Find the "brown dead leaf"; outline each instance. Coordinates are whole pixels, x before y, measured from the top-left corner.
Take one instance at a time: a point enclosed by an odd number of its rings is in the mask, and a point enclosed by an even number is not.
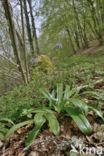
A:
[[[28,155],[31,156],[39,156],[39,152],[35,152],[35,150],[33,153],[33,151]]]

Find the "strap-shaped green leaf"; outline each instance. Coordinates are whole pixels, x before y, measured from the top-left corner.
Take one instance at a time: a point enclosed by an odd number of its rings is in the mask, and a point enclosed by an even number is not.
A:
[[[46,113],[45,116],[48,121],[49,125],[50,128],[52,132],[56,135],[58,135],[60,131],[60,128],[59,123],[56,117],[53,113]]]
[[[79,108],[75,108],[69,107],[70,108],[66,108],[66,111],[72,118],[81,131],[85,134],[91,134],[92,130],[91,126],[85,115],[82,114],[78,109]]]
[[[28,148],[31,144],[32,145],[34,139],[36,138],[40,131],[42,127],[46,120],[43,115],[43,113],[37,113],[34,118],[35,125],[35,129],[34,127],[32,131],[31,130],[27,138],[25,143]]]
[[[25,121],[15,125],[9,130],[5,137],[7,140],[8,136],[9,138],[11,134],[12,134],[18,129],[26,125],[31,124],[32,124],[34,120],[27,120],[29,121]]]
[[[2,118],[1,117],[0,122],[7,122],[12,124],[13,125],[14,125],[13,121],[11,119],[7,118]]]
[[[44,124],[46,120],[43,115],[45,113],[37,113],[34,118],[34,122],[36,127],[39,127]]]
[[[57,101],[59,104],[62,100],[63,96],[63,84],[62,83],[58,83],[57,86]]]
[[[103,122],[104,120],[104,118],[102,112],[98,109],[99,108],[93,105],[90,105],[89,108],[90,109],[94,112],[101,118],[102,118]]]
[[[70,100],[75,107],[78,107],[87,114],[88,112],[88,105],[81,100],[77,98],[71,98]]]

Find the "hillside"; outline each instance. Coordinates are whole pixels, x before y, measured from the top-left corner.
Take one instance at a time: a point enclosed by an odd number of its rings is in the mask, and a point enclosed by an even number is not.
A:
[[[46,98],[45,99],[40,91],[40,89],[44,87],[51,91],[56,88],[56,83],[63,83],[65,87],[65,85],[69,85],[70,89],[79,90],[79,94],[77,98],[78,98],[84,101],[89,105],[96,105],[104,113],[104,48],[97,47],[96,51],[85,52],[79,55],[68,57],[61,58],[57,57],[53,59],[56,67],[53,73],[47,75],[43,73],[39,73],[35,78],[30,84],[26,86],[22,85],[15,88],[11,91],[5,96],[0,97],[0,118],[8,118],[12,120],[15,124],[21,121],[25,121],[25,118],[21,114],[23,110],[25,111],[31,109],[35,109],[39,107],[48,106],[48,102]],[[43,153],[47,155],[56,154],[62,155],[66,153],[70,153],[70,146],[75,138],[75,142],[81,141],[85,143],[91,147],[99,144],[103,147],[104,136],[101,141],[100,136],[97,136],[98,132],[102,134],[104,132],[101,128],[100,124],[104,124],[102,120],[98,117],[99,116],[97,110],[96,110],[98,116],[95,116],[92,112],[89,112],[88,117],[93,129],[93,133],[88,136],[87,137],[80,132],[75,123],[69,118],[67,116],[59,115],[58,119],[60,123],[61,127],[61,132],[59,136],[55,137],[50,131],[46,125],[42,128],[41,132],[33,144],[29,149],[24,151],[24,139],[29,131],[33,127],[29,126],[26,126],[22,128],[19,128],[15,134],[11,136],[11,138],[9,141],[8,146],[4,144],[4,149],[6,150],[1,149],[1,155],[7,153],[8,156],[16,155],[23,155],[27,154],[32,156],[36,154],[40,156]],[[41,143],[36,143],[39,141]],[[75,144],[72,145],[75,146]],[[44,141],[47,140],[49,141]]]

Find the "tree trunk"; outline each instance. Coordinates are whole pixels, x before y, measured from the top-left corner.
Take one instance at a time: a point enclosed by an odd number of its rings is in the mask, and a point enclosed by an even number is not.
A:
[[[75,0],[72,0],[73,8],[76,20],[77,28],[78,26],[78,31],[76,32],[79,32],[78,35],[80,39],[80,41],[82,45],[82,47],[84,47],[83,38],[82,28],[81,27],[79,18],[78,13],[76,9],[75,2]]]
[[[76,51],[71,37],[70,31],[66,26],[66,31],[68,35],[70,41],[74,54],[76,54]]]
[[[96,16],[96,11],[94,5],[94,1],[90,0],[86,0],[88,1],[88,4],[90,9],[93,22],[95,31],[96,33],[96,35],[99,41],[100,45],[104,44],[103,43],[102,31],[101,33],[101,31],[99,22],[97,17]]]
[[[24,14],[23,9],[23,3],[22,2],[24,1],[20,0],[20,4],[21,16],[22,30],[23,46],[22,51],[24,54],[24,59],[26,72],[27,80],[29,83],[29,72],[27,60],[27,57],[25,43],[25,34],[24,21],[23,12]]]
[[[36,50],[37,54],[40,54],[40,51],[38,41],[36,30],[35,24],[35,20],[33,14],[32,7],[31,0],[27,0],[29,5],[30,10],[31,20],[32,25],[33,35],[35,39]]]
[[[24,72],[23,67],[21,62],[20,57],[17,46],[16,41],[16,33],[13,20],[12,18],[12,14],[10,8],[10,6],[8,0],[2,0],[2,4],[5,12],[6,19],[8,23],[10,37],[12,46],[13,47],[14,55],[16,59],[17,64],[19,65],[19,69],[21,73],[23,79],[25,83],[27,83]]]
[[[34,51],[33,40],[32,38],[30,25],[28,13],[27,8],[27,4],[26,0],[23,0],[24,4],[24,10],[25,14],[26,24],[28,36],[29,41],[30,45],[30,47],[32,55],[34,55]]]

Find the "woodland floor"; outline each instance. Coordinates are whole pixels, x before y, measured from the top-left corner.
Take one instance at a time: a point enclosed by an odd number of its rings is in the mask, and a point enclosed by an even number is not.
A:
[[[91,111],[88,117],[91,124],[93,128],[93,132],[90,136],[86,136],[82,134],[72,120],[67,117],[60,116],[59,119],[61,127],[61,132],[59,136],[54,136],[47,127],[47,125],[45,126],[39,135],[34,141],[33,145],[28,149],[25,148],[24,143],[24,139],[31,126],[29,126],[18,129],[18,131],[13,134],[9,140],[5,143],[2,141],[0,141],[0,156],[83,156],[81,155],[94,156],[98,154],[91,153],[93,154],[82,154],[76,153],[80,150],[78,145],[81,144],[86,145],[84,146],[92,147],[96,148],[98,146],[102,147],[103,151],[103,152],[102,156],[104,155],[104,129],[103,125],[101,128],[101,122],[98,118],[94,117],[92,112]],[[94,47],[88,48],[90,49],[84,51],[82,55],[73,56],[69,58],[65,57],[64,59],[59,62],[56,59],[56,65],[59,70],[63,72],[64,70],[64,74],[68,71],[72,73],[71,78],[64,81],[70,81],[69,84],[70,84],[72,80],[77,87],[82,86],[89,85],[89,86],[93,84],[93,88],[92,86],[93,91],[98,91],[100,95],[101,99],[97,97],[86,96],[82,98],[84,98],[92,103],[97,103],[98,101],[99,106],[104,113],[104,47],[100,47],[96,46]],[[0,104],[0,108],[4,110],[4,115],[7,110],[9,106],[1,106],[3,104]],[[2,116],[3,115],[2,110],[0,116]],[[73,152],[72,149],[76,150],[76,152]],[[85,152],[86,153],[86,150],[84,150]]]

